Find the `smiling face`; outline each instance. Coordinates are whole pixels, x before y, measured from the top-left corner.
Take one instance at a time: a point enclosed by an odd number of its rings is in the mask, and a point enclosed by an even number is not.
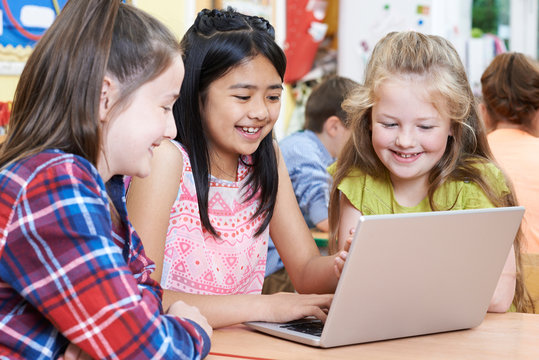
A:
[[[428,175],[431,170],[444,154],[448,138],[451,134],[450,125],[450,119],[441,115],[433,105],[427,90],[427,82],[418,78],[410,80],[387,80],[381,84],[377,92],[377,100],[372,110],[372,145],[378,157],[388,170],[394,187],[408,186],[413,184],[423,186],[426,192],[428,184]]]
[[[154,79],[144,84],[131,95],[128,105],[109,120],[107,102],[113,103],[119,94],[118,83],[112,80],[109,87],[110,99],[102,100],[101,118],[104,123],[103,130],[103,150],[98,163],[98,170],[105,181],[113,175],[120,174],[142,177],[149,175],[151,159],[153,155],[153,148],[159,145],[164,138],[175,138],[176,130],[172,109],[173,104],[179,95],[184,73],[183,63],[179,54],[172,64],[164,72]]]
[[[278,117],[281,105],[282,81],[273,64],[265,56],[257,55],[233,68],[223,76],[211,83],[208,88],[202,113],[212,164],[212,173],[214,173],[214,164],[229,173],[234,173],[239,155],[248,155],[255,152],[263,138],[270,133]]]

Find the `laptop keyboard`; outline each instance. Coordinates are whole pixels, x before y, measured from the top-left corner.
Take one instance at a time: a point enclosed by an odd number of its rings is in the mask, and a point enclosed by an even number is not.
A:
[[[319,320],[313,320],[309,321],[301,320],[296,320],[298,321],[293,321],[286,324],[280,326],[280,327],[295,331],[320,337],[321,336],[324,324]]]

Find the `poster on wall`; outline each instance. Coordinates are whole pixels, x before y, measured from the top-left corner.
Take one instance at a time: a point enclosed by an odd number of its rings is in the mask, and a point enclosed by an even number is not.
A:
[[[21,72],[26,60],[37,42],[42,36],[44,32],[48,29],[68,0],[0,0],[0,75],[19,75]],[[125,2],[132,3],[132,1],[123,1]]]
[[[67,0],[1,0],[0,9],[0,75],[17,75],[21,72],[25,62],[32,50],[34,46],[54,20]]]

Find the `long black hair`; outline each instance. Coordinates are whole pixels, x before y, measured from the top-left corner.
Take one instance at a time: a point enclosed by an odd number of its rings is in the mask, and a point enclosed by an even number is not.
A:
[[[190,158],[194,178],[201,221],[204,227],[215,236],[218,236],[209,219],[208,212],[208,202],[210,167],[210,158],[200,108],[206,101],[208,89],[212,83],[249,59],[259,55],[266,57],[273,65],[283,81],[286,65],[286,58],[282,50],[275,41],[274,29],[268,21],[260,17],[243,15],[228,7],[227,10],[211,10],[205,9],[198,13],[194,23],[185,34],[181,42],[185,67],[185,75],[179,98],[175,104],[173,110],[178,131],[176,140],[184,146]],[[278,183],[277,161],[273,144],[272,131],[261,142],[258,148],[252,155],[252,162],[246,165],[254,168],[247,180],[246,186],[251,186],[251,191],[247,201],[260,192],[261,203],[252,218],[263,215],[266,217],[254,236],[260,235],[266,228],[272,216],[276,199]]]

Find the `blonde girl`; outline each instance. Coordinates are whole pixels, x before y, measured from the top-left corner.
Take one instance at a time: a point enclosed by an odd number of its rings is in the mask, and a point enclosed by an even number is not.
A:
[[[453,46],[441,37],[411,31],[388,33],[375,47],[367,68],[365,82],[342,104],[348,114],[353,136],[343,150],[343,154],[333,169],[334,182],[330,199],[330,250],[335,251],[343,247],[347,229],[362,215],[511,206],[517,204],[511,186],[500,169],[493,163],[484,128],[478,118],[473,95],[463,66]],[[517,235],[488,311],[505,312],[513,301],[519,312],[529,307],[520,273],[520,239]]]

